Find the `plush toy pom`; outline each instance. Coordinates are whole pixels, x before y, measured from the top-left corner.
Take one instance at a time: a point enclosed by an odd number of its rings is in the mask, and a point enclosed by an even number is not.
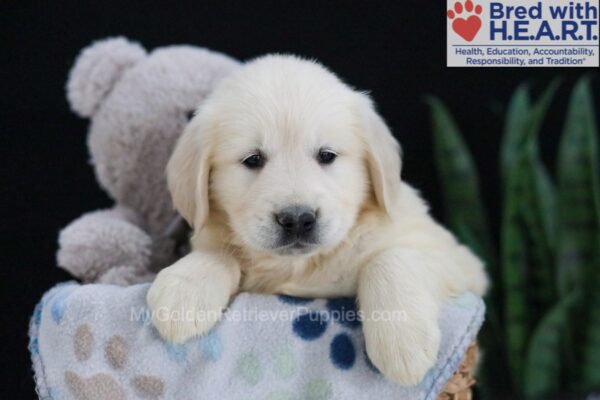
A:
[[[116,37],[95,42],[83,50],[78,57],[73,68],[71,69],[67,85],[67,97],[73,111],[83,117],[90,117],[96,110],[102,101],[125,71],[145,57],[146,53],[141,46],[122,37]]]

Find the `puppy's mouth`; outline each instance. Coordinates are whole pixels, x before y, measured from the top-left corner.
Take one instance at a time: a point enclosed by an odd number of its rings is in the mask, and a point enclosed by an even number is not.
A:
[[[273,249],[273,253],[274,252],[280,255],[300,255],[310,253],[316,249],[318,245],[317,243],[302,241],[303,240],[298,240],[293,242],[282,245]]]

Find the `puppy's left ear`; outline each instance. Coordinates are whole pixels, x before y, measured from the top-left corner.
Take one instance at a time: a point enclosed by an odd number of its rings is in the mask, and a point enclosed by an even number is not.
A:
[[[401,166],[401,149],[400,145],[393,135],[383,119],[376,111],[372,102],[366,94],[360,94],[361,109],[363,118],[363,123],[364,137],[366,144],[367,161],[370,178],[378,205],[391,217],[394,215],[394,209],[397,208],[401,182],[400,178]]]

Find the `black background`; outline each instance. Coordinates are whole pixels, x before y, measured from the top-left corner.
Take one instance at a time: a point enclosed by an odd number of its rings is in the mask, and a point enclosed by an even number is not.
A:
[[[446,68],[445,2],[431,0],[395,1],[200,1],[97,1],[63,0],[58,1],[0,0],[0,86],[1,234],[0,268],[2,279],[0,319],[2,358],[3,398],[35,398],[27,342],[27,325],[34,306],[46,289],[70,277],[55,266],[56,237],[60,228],[87,211],[109,206],[111,202],[98,186],[88,160],[85,143],[87,123],[70,112],[65,99],[64,86],[67,74],[79,50],[94,40],[108,36],[123,35],[139,41],[148,49],[163,45],[184,43],[210,47],[242,60],[270,52],[294,53],[318,59],[355,87],[370,90],[382,113],[403,145],[405,154],[403,175],[429,199],[435,215],[443,217],[431,150],[429,113],[421,98],[425,94],[436,94],[446,101],[455,114],[479,166],[483,189],[493,223],[497,226],[499,202],[497,161],[503,109],[514,87],[522,81],[528,81],[536,94],[555,76],[563,77],[563,84],[553,105],[542,135],[543,155],[552,168],[569,88],[575,79],[591,69]]]

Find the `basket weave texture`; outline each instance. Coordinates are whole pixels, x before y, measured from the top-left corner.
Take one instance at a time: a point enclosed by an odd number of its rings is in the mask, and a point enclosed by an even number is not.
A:
[[[476,341],[469,346],[461,364],[444,388],[444,389],[438,396],[438,400],[472,400],[472,388],[476,381],[474,377],[476,367],[479,355],[478,346]]]

